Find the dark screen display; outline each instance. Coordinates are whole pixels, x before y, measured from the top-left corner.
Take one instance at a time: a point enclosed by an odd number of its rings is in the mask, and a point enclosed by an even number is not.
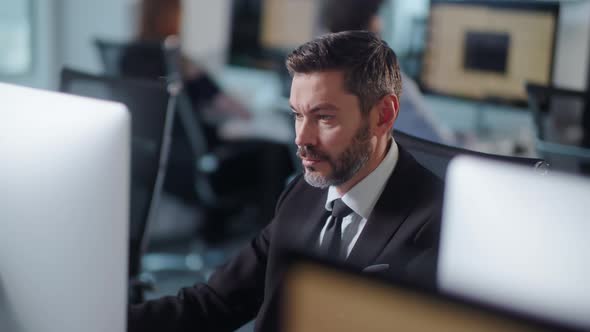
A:
[[[465,33],[464,68],[467,70],[490,72],[501,74],[505,74],[507,70],[507,66],[510,43],[510,35],[505,33],[477,32],[469,31]]]

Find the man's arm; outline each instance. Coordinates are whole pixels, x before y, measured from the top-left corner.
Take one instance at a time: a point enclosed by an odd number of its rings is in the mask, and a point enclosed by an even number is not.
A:
[[[142,304],[129,307],[128,318],[128,331],[134,332],[139,331],[232,331],[254,318],[263,300],[266,263],[272,222],[236,256],[217,270],[210,279],[208,284],[198,284],[192,287],[182,288],[176,297],[172,296],[146,302]]]
[[[273,220],[267,227],[242,250],[238,255],[222,266],[214,273],[207,284],[198,284],[192,287],[182,289],[176,297],[167,297],[128,307],[128,331],[132,332],[169,331],[232,331],[255,317],[264,299],[265,278],[270,242],[276,227],[277,222]],[[284,199],[291,191],[297,182],[301,179],[301,175],[291,181],[278,199],[276,211],[278,211]]]

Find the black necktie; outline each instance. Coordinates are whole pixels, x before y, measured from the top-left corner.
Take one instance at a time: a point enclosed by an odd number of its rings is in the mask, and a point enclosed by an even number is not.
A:
[[[332,211],[332,216],[326,228],[320,248],[321,252],[331,258],[342,258],[341,251],[341,227],[343,218],[349,215],[353,212],[341,199],[338,199],[333,202]]]

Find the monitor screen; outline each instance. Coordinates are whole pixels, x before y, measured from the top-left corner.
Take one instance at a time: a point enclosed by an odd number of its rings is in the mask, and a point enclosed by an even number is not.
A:
[[[471,1],[433,0],[431,4],[428,32],[429,34],[424,54],[420,83],[425,90],[440,94],[479,100],[500,100],[508,102],[522,103],[526,101],[525,82],[534,82],[540,84],[550,84],[552,77],[553,58],[558,15],[558,4],[551,2],[495,1]]]
[[[232,24],[230,42],[230,64],[262,68],[272,68],[278,62],[282,63],[284,55],[292,49],[312,39],[316,32],[316,15],[319,9],[320,1],[312,0],[232,0]]]
[[[404,284],[391,281],[384,282],[358,273],[353,273],[310,261],[302,261],[291,266],[286,275],[281,332],[366,331],[491,331],[552,331],[556,327],[550,327],[538,321],[470,303],[431,291]]]
[[[450,163],[445,181],[445,194],[437,277],[439,286],[443,290],[488,303],[590,329],[590,287],[587,282],[590,278],[590,224],[587,219],[590,214],[590,180],[553,171],[545,175],[530,168],[464,156],[459,156]]]
[[[0,215],[0,331],[22,332],[29,331],[61,332],[88,331],[107,331],[124,332],[126,323],[130,156],[130,117],[125,107],[120,104],[8,85],[0,83],[0,95],[3,105],[0,112]]]
[[[465,39],[464,53],[463,56],[464,60],[463,67],[466,70],[496,73],[504,75],[507,71],[507,67],[508,51],[510,43],[510,35],[506,33],[482,32],[474,31],[466,32]]]

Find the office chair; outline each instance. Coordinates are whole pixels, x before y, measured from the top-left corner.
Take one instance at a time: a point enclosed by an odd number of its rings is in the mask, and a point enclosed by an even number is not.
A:
[[[530,83],[526,83],[529,107],[532,113],[536,131],[536,147],[539,154],[550,161],[555,168],[578,173],[590,174],[590,115],[587,92],[541,85]]]
[[[166,172],[176,99],[173,87],[151,81],[126,79],[94,75],[81,72],[66,68],[62,70],[60,91],[68,93],[83,96],[120,102],[126,105],[132,116],[131,176],[130,209],[130,237],[129,252],[130,302],[135,303],[142,301],[143,297],[143,290],[150,286],[138,280],[141,270],[141,259],[146,250],[148,243],[148,230],[154,219],[159,202]]]
[[[178,179],[168,177],[165,189],[181,197],[191,201],[194,189],[198,190],[198,198],[210,204],[215,201],[213,190],[208,180],[203,178],[195,179],[194,169],[203,169],[210,173],[220,161],[214,156],[205,156],[208,149],[208,142],[211,138],[211,129],[203,125],[203,119],[192,111],[193,106],[186,95],[179,62],[180,56],[180,45],[178,39],[174,36],[170,36],[162,42],[156,41],[142,41],[120,42],[95,39],[95,45],[102,61],[105,73],[109,75],[161,81],[176,82],[181,89],[178,94],[175,124],[173,128],[173,136],[170,166],[173,170],[170,174],[179,174]],[[186,183],[197,183],[194,188]],[[203,160],[199,161],[202,156]]]
[[[394,130],[393,135],[395,141],[408,151],[420,164],[432,172],[440,178],[444,180],[448,165],[452,158],[459,155],[468,155],[488,159],[512,163],[530,167],[540,172],[547,172],[550,165],[541,159],[497,155],[479,152],[475,151],[446,145],[430,141],[407,134],[398,130]]]
[[[214,241],[226,237],[227,223],[230,218],[250,207],[259,211],[254,219],[269,221],[274,210],[274,203],[293,168],[288,147],[261,139],[248,139],[236,141],[224,141],[216,136],[216,132],[204,120],[201,112],[195,112],[200,106],[193,103],[184,84],[181,66],[181,55],[178,37],[170,36],[160,43],[142,42],[119,43],[96,39],[95,44],[103,60],[105,71],[119,75],[158,79],[164,78],[182,87],[179,91],[175,123],[166,188],[170,192],[184,198],[195,199],[205,212],[205,224],[201,234],[207,239]],[[268,167],[262,172],[259,165],[275,165]],[[284,160],[288,161],[287,165],[282,166]]]
[[[145,41],[121,42],[105,40],[97,38],[94,43],[104,68],[105,74],[112,76],[132,76],[138,78],[146,78],[150,79],[165,78],[166,69],[165,64],[162,58],[167,49],[161,42],[155,41]],[[136,55],[142,56],[144,61],[134,62],[130,60],[137,59]],[[128,72],[123,73],[122,68]],[[127,56],[130,61],[126,60]]]

